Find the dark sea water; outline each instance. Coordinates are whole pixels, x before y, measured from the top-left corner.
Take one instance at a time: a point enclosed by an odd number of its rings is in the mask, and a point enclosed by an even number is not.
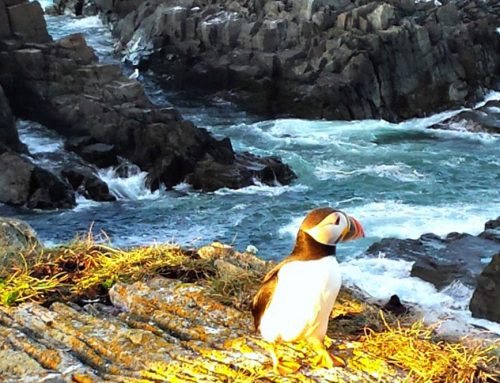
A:
[[[154,103],[175,105],[186,118],[211,131],[216,136],[230,136],[235,150],[248,150],[259,155],[277,155],[292,167],[299,177],[292,185],[271,187],[259,184],[239,190],[222,190],[212,193],[198,193],[182,183],[172,191],[149,192],[144,185],[145,174],[140,172],[128,178],[119,178],[112,168],[99,172],[119,200],[113,203],[98,203],[80,198],[77,208],[68,211],[34,212],[0,206],[0,214],[16,216],[29,222],[48,244],[61,243],[74,237],[76,232],[87,232],[92,225],[94,232],[105,231],[115,245],[128,246],[170,241],[189,246],[199,246],[217,240],[232,244],[242,251],[249,245],[256,245],[262,258],[279,260],[290,251],[299,222],[310,209],[326,205],[342,209],[360,220],[367,235],[365,239],[339,246],[338,257],[342,264],[345,283],[360,287],[368,296],[384,300],[396,292],[406,301],[420,303],[429,321],[452,313],[459,323],[478,323],[500,333],[500,326],[470,318],[467,306],[471,291],[459,284],[439,293],[429,284],[408,276],[412,263],[384,258],[369,259],[362,253],[370,244],[384,237],[415,238],[429,232],[444,235],[453,231],[475,234],[481,232],[485,221],[500,216],[500,135],[430,130],[425,128],[458,112],[451,111],[425,118],[394,124],[381,120],[345,121],[317,121],[294,119],[262,120],[239,109],[222,98],[167,92],[158,85],[152,73],[141,73],[140,79]],[[97,17],[73,19],[66,17],[47,17],[50,31],[55,38],[74,32],[83,32],[103,62],[120,63],[120,58],[112,55],[113,39]],[[23,120],[19,125],[22,140],[28,145],[37,162],[49,165],[54,152],[62,152],[63,140],[45,127]],[[500,94],[492,92],[488,98],[500,98]],[[124,73],[129,74],[132,69],[124,67]]]

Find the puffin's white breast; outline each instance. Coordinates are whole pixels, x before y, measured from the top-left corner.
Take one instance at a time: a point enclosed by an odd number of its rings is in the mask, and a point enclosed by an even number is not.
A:
[[[329,317],[341,285],[341,279],[340,268],[335,257],[329,256],[317,260],[295,261],[285,264],[278,273],[278,281],[271,301],[261,318],[260,329],[263,338],[268,341],[273,342],[279,339],[286,341],[292,341],[312,337],[322,340],[326,333]]]

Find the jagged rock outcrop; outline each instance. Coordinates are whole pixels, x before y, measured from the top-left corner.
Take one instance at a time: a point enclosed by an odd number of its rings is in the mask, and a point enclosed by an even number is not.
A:
[[[500,38],[496,30],[499,24],[500,4],[496,1],[445,1],[443,6],[435,6],[433,2],[348,0],[330,1],[220,1],[208,3],[200,0],[97,1],[104,19],[113,24],[113,32],[120,40],[131,61],[137,64],[142,54],[142,65],[148,65],[156,71],[169,74],[171,86],[205,86],[211,89],[230,89],[232,97],[246,107],[260,112],[287,113],[296,116],[335,119],[356,119],[382,117],[391,121],[417,116],[463,104],[478,97],[484,88],[494,88],[499,82],[500,52]]]
[[[13,273],[13,268],[23,269],[34,260],[27,256],[32,252],[35,259],[42,247],[42,243],[38,240],[36,233],[29,224],[23,221],[11,218],[4,217],[0,217],[0,277],[4,278]]]
[[[456,115],[437,124],[435,124],[429,127],[431,129],[439,129],[487,133],[496,134],[500,134],[500,101],[496,100],[493,101],[489,101],[482,107],[461,112]]]
[[[500,252],[499,254],[494,255],[491,261],[482,272],[477,279],[477,286],[471,299],[469,306],[473,316],[490,320],[495,321],[500,323]]]
[[[500,237],[494,237],[495,228],[499,229],[500,225],[494,225],[497,220],[487,222],[484,232],[477,236],[473,236],[469,234],[450,233],[444,238],[431,234],[424,234],[418,240],[386,238],[370,246],[366,253],[375,256],[382,252],[387,258],[402,259],[415,262],[412,267],[411,274],[433,284],[438,288],[442,288],[457,280],[473,288],[476,284],[476,278],[484,268],[484,261],[490,258],[500,250]]]
[[[187,179],[196,180],[195,187],[213,190],[213,186],[236,188],[252,185],[255,178],[269,184],[290,182],[295,176],[288,166],[274,158],[267,158],[235,153],[228,139],[217,140],[207,130],[198,128],[188,121],[182,119],[176,109],[156,107],[149,101],[140,83],[124,76],[118,66],[98,63],[97,58],[81,34],[69,36],[53,43],[49,35],[41,32],[34,43],[17,38],[13,30],[11,37],[3,40],[4,44],[0,44],[0,80],[15,115],[27,119],[39,122],[70,139],[67,147],[98,167],[108,167],[118,164],[118,156],[123,157],[149,173],[149,182],[152,189],[157,189],[162,184],[169,188]],[[39,22],[45,23],[42,16],[35,13],[29,17],[36,18],[33,31],[26,29],[23,35],[27,38],[41,29]],[[14,6],[7,6],[7,13],[12,17],[14,7],[26,5],[24,3]],[[30,3],[30,10],[39,7],[39,3]],[[205,177],[220,178],[217,182]]]

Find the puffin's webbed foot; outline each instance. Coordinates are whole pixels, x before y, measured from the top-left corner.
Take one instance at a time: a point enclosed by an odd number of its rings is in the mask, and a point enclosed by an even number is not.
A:
[[[276,346],[273,344],[270,352],[272,360],[274,373],[284,376],[297,372],[301,367],[301,365],[291,360],[286,360],[280,361],[277,352]]]
[[[328,352],[323,343],[319,339],[313,338],[309,341],[314,351],[316,352],[317,356],[313,359],[313,363],[316,367],[330,369],[336,367],[346,367],[344,360]]]

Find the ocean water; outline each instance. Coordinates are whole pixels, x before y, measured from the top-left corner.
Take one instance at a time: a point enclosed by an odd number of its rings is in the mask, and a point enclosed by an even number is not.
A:
[[[218,240],[244,250],[250,243],[259,249],[258,255],[265,259],[280,260],[292,249],[296,232],[302,219],[309,210],[321,206],[332,206],[343,210],[362,221],[367,238],[338,246],[338,255],[346,284],[358,287],[369,297],[386,301],[395,292],[405,301],[418,305],[428,320],[444,320],[455,332],[470,331],[473,323],[500,334],[500,325],[471,318],[466,306],[472,292],[464,286],[454,285],[444,291],[437,291],[432,285],[410,276],[411,263],[399,260],[365,257],[364,252],[370,244],[385,237],[412,238],[431,232],[441,235],[454,231],[478,234],[487,220],[500,216],[500,135],[430,130],[426,128],[459,112],[455,110],[397,124],[381,120],[345,121],[318,121],[295,119],[262,120],[243,111],[223,98],[198,94],[166,91],[159,86],[152,73],[143,72],[140,79],[153,103],[176,106],[186,118],[209,130],[217,137],[229,136],[236,150],[247,150],[260,155],[277,155],[292,167],[299,178],[290,185],[267,186],[259,183],[239,190],[222,189],[212,193],[200,193],[182,183],[170,191],[162,190],[152,193],[145,186],[146,174],[137,170],[125,178],[120,178],[114,169],[99,170],[97,174],[107,182],[118,201],[111,203],[99,203],[78,198],[78,206],[73,210],[37,212],[0,206],[0,214],[16,216],[29,222],[47,244],[57,244],[73,238],[76,232],[85,233],[91,228],[96,233],[104,231],[115,245],[128,246],[171,241],[187,246],[199,246]],[[113,39],[97,17],[77,18],[65,17],[47,17],[50,31],[55,38],[71,33],[84,33],[102,61],[120,63],[120,58],[113,55]],[[28,145],[35,161],[48,167],[56,154],[64,159],[63,140],[45,127],[28,121],[19,121],[21,140]],[[500,93],[491,92],[486,99],[500,99]],[[131,73],[132,68],[123,67],[125,75]]]

